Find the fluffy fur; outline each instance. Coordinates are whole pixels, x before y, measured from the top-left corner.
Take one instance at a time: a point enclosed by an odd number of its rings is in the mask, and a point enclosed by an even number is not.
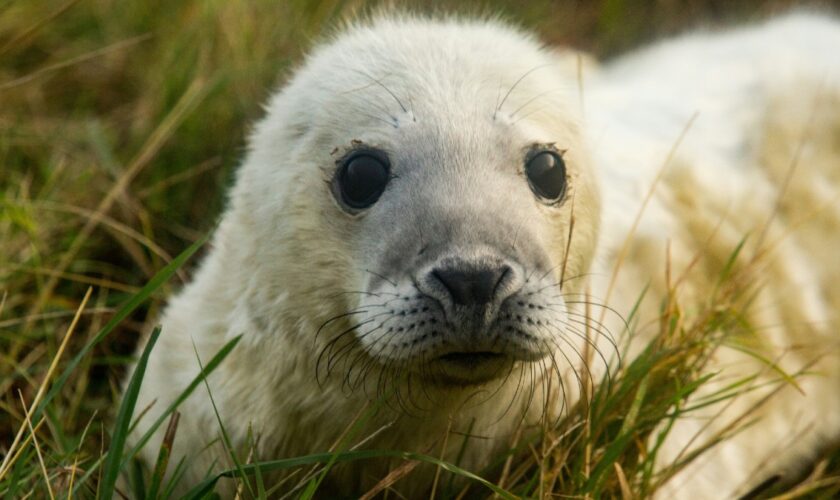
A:
[[[650,336],[663,299],[676,290],[687,304],[707,301],[716,276],[745,235],[750,235],[735,266],[745,280],[761,284],[743,315],[758,334],[742,340],[792,374],[807,370],[796,386],[760,385],[779,376],[741,348],[719,347],[709,368],[724,374],[697,399],[738,377],[758,373],[755,392],[707,409],[713,419],[679,420],[661,454],[663,464],[715,435],[747,411],[761,420],[709,451],[664,486],[664,497],[719,498],[743,494],[772,475],[792,478],[840,432],[840,360],[837,331],[840,296],[835,251],[840,245],[840,141],[840,24],[823,16],[795,15],[725,33],[695,34],[668,41],[598,68],[542,47],[531,37],[496,22],[391,18],[351,27],[316,49],[270,102],[254,133],[211,249],[192,283],[171,301],[162,320],[163,333],[151,358],[137,408],[152,407],[132,435],[135,440],[199,371],[197,356],[205,362],[230,339],[242,334],[242,342],[208,380],[213,398],[235,448],[247,452],[250,434],[258,437],[257,456],[266,460],[329,450],[353,419],[381,396],[388,401],[368,423],[364,447],[429,452],[449,429],[486,436],[469,447],[460,464],[476,471],[507,447],[518,424],[535,425],[579,400],[580,354],[593,345],[614,359],[613,341],[633,355]],[[506,262],[512,268],[505,297],[488,313],[498,318],[483,336],[468,332],[423,280],[430,269],[448,259]],[[359,147],[376,147],[389,155],[394,175],[380,201],[364,213],[350,213],[336,201],[332,187],[340,158]],[[199,390],[184,403],[174,454],[188,457],[184,485],[228,464],[218,438],[216,417],[207,393]],[[568,190],[561,204],[547,205],[535,198],[522,171],[524,151],[537,143],[562,150],[568,170]],[[488,381],[469,383],[470,373],[452,373],[448,383],[428,382],[429,359],[479,345],[511,355],[513,361]],[[343,466],[326,486],[344,494],[363,491],[385,475],[392,464],[382,459]],[[585,300],[606,305],[626,316],[647,287],[637,318],[637,336],[609,338],[626,330],[613,314],[589,313],[607,324],[592,339],[584,336]],[[420,469],[399,483],[401,492],[414,497],[428,490],[433,469]],[[607,367],[595,361],[590,366],[596,381]],[[154,441],[142,453],[152,463],[157,447]],[[455,457],[460,442],[451,443],[443,458]]]

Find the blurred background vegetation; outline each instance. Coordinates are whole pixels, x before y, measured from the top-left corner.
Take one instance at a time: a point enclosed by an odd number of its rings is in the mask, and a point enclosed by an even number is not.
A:
[[[153,0],[0,0],[0,301],[0,457],[24,418],[18,392],[30,402],[87,287],[94,286],[93,296],[69,348],[71,352],[93,334],[125,300],[181,250],[212,228],[224,203],[223,192],[242,153],[249,125],[261,115],[261,103],[286,77],[309,47],[345,19],[363,15],[385,4],[350,0],[301,1]],[[400,1],[399,6],[419,12],[495,13],[538,34],[549,44],[573,46],[607,59],[650,41],[692,28],[724,26],[767,17],[794,7],[839,9],[840,2],[796,2],[788,0],[547,0]],[[71,451],[79,449],[83,429],[92,421],[94,427],[80,449],[94,456],[99,450],[124,369],[141,332],[146,331],[170,289],[164,289],[83,362],[50,409],[42,439],[46,441],[48,466],[60,466]]]

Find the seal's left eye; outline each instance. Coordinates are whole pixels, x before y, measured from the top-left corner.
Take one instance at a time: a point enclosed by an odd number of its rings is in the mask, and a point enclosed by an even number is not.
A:
[[[562,157],[556,151],[544,150],[529,156],[526,161],[525,170],[530,185],[533,192],[545,201],[550,202],[558,201],[563,196],[566,186],[566,172],[565,163]]]
[[[340,168],[337,178],[342,201],[351,208],[360,209],[366,208],[374,204],[382,194],[389,179],[389,167],[386,162],[374,156],[367,154],[357,154],[344,161]]]

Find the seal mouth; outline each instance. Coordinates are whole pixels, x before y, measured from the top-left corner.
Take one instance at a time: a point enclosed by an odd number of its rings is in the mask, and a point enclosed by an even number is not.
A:
[[[446,385],[467,386],[485,383],[497,378],[515,361],[510,355],[501,352],[481,351],[457,351],[447,353],[435,358],[432,366],[434,367],[432,379],[439,383]]]
[[[483,351],[479,351],[477,352],[454,352],[443,355],[437,358],[438,360],[466,368],[472,367],[489,362],[499,361],[507,357],[505,354],[495,352]]]

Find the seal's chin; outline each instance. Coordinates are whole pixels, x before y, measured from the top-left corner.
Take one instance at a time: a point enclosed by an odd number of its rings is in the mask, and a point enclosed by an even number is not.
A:
[[[432,381],[441,385],[454,385],[459,386],[476,385],[489,382],[510,372],[513,364],[516,360],[511,356],[505,353],[485,351],[464,351],[462,352],[451,352],[438,357],[429,364],[428,372]]]

